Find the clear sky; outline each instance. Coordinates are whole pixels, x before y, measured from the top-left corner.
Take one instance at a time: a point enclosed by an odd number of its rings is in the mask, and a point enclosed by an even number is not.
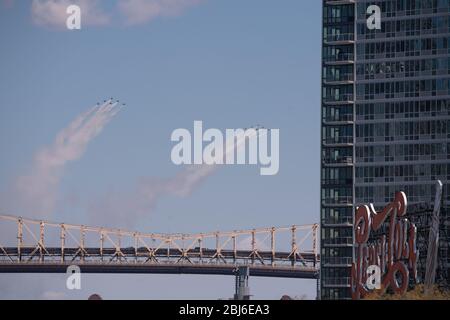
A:
[[[147,6],[154,0],[97,1],[24,1],[2,0],[0,4],[0,209],[2,213],[74,223],[125,227],[145,232],[199,232],[319,223],[320,127],[320,70],[321,2],[316,0],[163,0],[160,7]],[[257,124],[280,129],[280,170],[277,176],[261,176],[256,166],[229,166],[221,168],[197,185],[188,196],[162,195],[149,204],[135,194],[142,182],[169,179],[182,170],[170,161],[171,142],[170,135],[175,128],[192,129],[194,120],[202,120],[206,128],[241,128]],[[82,292],[65,291],[64,275],[0,275],[0,298],[85,298],[94,291],[106,298],[227,298],[233,295],[233,278],[217,276],[87,276]],[[56,135],[78,116],[97,103],[112,96],[128,103],[87,146],[85,150],[59,168],[50,187],[41,192],[52,192],[45,213],[16,187],[20,177],[33,175],[36,169],[36,155],[54,144]],[[250,286],[255,298],[279,299],[283,295],[315,297],[315,281],[250,278]],[[87,15],[81,31],[69,31],[59,27],[60,16],[50,8],[78,2]],[[140,207],[129,204],[135,200],[143,202]]]

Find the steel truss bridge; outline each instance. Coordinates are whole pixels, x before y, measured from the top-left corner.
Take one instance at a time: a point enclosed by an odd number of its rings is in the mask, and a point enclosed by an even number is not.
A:
[[[251,276],[317,279],[319,275],[319,255],[317,251],[318,224],[298,225],[280,228],[265,228],[241,231],[188,234],[162,234],[133,232],[115,229],[42,221],[10,216],[0,216],[0,273],[66,273],[68,266],[77,265],[83,273],[137,273],[234,275],[237,267],[248,266]]]

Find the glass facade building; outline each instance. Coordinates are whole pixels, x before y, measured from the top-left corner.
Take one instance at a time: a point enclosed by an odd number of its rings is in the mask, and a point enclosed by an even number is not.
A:
[[[321,182],[321,280],[320,293],[322,299],[341,299],[350,298],[350,268],[353,257],[353,217],[355,208],[360,204],[372,203],[379,208],[391,201],[396,191],[405,191],[410,204],[433,201],[435,181],[439,178],[444,184],[444,207],[448,211],[450,199],[450,83],[450,0],[323,0],[322,81]],[[369,29],[367,25],[367,7],[377,5],[381,10],[381,29]]]

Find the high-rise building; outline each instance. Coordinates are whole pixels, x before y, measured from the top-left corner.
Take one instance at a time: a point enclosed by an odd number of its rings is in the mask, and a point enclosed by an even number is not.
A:
[[[444,184],[444,209],[448,210],[450,203],[450,80],[450,0],[323,0],[322,96],[321,169],[321,283],[320,290],[322,299],[350,299],[350,268],[353,256],[353,232],[352,225],[355,208],[360,204],[372,203],[379,208],[391,201],[396,191],[405,191],[410,204],[433,202],[435,182],[439,178]],[[377,12],[380,8],[381,29],[376,27]]]

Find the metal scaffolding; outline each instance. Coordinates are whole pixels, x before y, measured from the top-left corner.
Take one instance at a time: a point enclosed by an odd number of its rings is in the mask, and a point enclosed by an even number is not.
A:
[[[134,232],[115,229],[42,221],[9,216],[0,216],[0,232],[4,236],[0,238],[0,272],[64,272],[66,265],[80,265],[82,272],[135,272],[215,274],[234,274],[233,270],[238,266],[249,266],[251,275],[275,277],[317,278],[319,268],[319,255],[317,251],[317,241],[318,225],[295,225],[290,227],[253,229],[240,231],[187,234],[163,234]]]
[[[417,239],[416,241],[419,252],[419,256],[417,269],[419,282],[424,284],[427,268],[427,252],[431,249],[429,241],[430,237],[430,232],[433,222],[433,218],[434,204],[430,203],[419,203],[408,207],[408,216],[417,228]],[[449,254],[450,240],[450,208],[445,206],[441,206],[439,216],[439,240],[437,244],[437,259],[434,283],[443,289],[450,289],[450,258]]]

